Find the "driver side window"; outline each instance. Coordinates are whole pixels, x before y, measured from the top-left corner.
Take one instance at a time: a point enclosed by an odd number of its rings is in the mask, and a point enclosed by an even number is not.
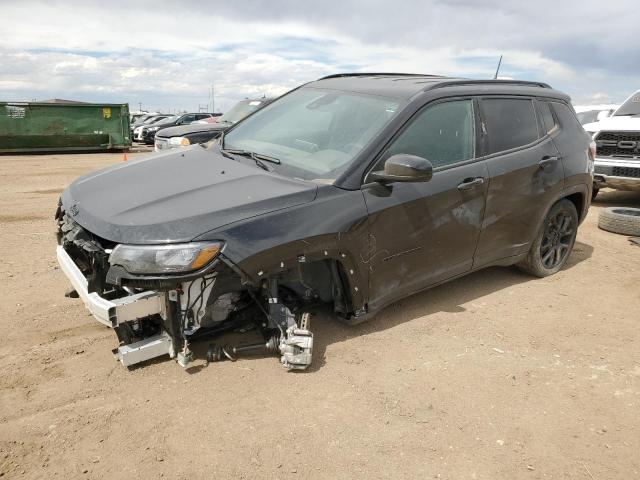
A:
[[[408,154],[422,157],[430,161],[434,168],[440,167],[474,158],[475,149],[474,114],[472,100],[458,100],[454,101],[443,102],[426,108],[415,117],[409,125],[393,142],[383,156],[383,161],[377,166],[376,170],[384,170],[384,161],[394,154]]]
[[[186,115],[180,120],[180,124],[189,124],[194,121],[196,120],[196,116],[192,114],[188,115]]]

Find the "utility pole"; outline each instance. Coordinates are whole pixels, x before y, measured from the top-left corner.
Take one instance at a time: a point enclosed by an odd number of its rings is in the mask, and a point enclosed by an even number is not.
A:
[[[142,105],[140,101],[139,104],[139,112],[142,112]]]
[[[211,112],[209,113],[215,113],[215,109],[214,90],[214,86],[213,81],[210,87],[210,92],[211,108]]]

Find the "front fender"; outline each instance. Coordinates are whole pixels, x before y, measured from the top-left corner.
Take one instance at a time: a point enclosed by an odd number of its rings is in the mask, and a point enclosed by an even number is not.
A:
[[[362,192],[343,190],[330,185],[319,187],[317,198],[312,202],[241,221],[206,233],[194,240],[221,240],[225,242],[224,259],[231,263],[240,271],[244,281],[257,286],[261,280],[291,269],[299,264],[323,260],[336,260],[341,263],[348,280],[351,297],[355,310],[364,307],[368,298],[369,266],[369,233],[367,223],[367,212]]]

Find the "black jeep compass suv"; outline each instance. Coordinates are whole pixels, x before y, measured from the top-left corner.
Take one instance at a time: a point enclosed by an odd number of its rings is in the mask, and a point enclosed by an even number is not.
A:
[[[543,83],[495,80],[473,80],[409,74],[340,74],[302,85],[228,129],[220,140],[206,146],[198,145],[115,166],[80,178],[64,191],[56,216],[59,227],[58,260],[74,288],[97,319],[116,330],[120,345],[116,354],[125,366],[167,353],[185,366],[192,358],[191,342],[205,334],[217,334],[253,323],[265,341],[245,348],[276,352],[287,369],[305,369],[311,362],[313,341],[307,309],[318,301],[331,305],[336,316],[353,325],[363,321],[391,302],[482,268],[495,265],[514,265],[540,278],[558,272],[571,254],[579,224],[588,212],[593,182],[592,140],[579,123],[567,96]],[[209,352],[210,360],[232,358],[243,349],[217,347]]]

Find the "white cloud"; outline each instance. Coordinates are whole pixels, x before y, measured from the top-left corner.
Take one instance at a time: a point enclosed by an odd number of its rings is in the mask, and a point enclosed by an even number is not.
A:
[[[629,57],[640,50],[632,40],[637,29],[623,12],[633,4],[626,0],[602,10],[599,2],[574,0],[562,3],[546,1],[530,4],[512,4],[497,0],[411,1],[394,4],[375,0],[364,6],[353,0],[296,3],[252,0],[231,3],[175,2],[74,1],[50,3],[26,1],[9,3],[0,1],[0,97],[17,100],[57,97],[101,101],[128,102],[156,109],[196,109],[207,102],[210,85],[214,81],[218,107],[225,109],[244,96],[278,95],[299,84],[334,72],[348,70],[414,72],[492,78],[499,55],[505,54],[500,75],[546,81],[584,102],[599,92],[607,92],[612,99],[621,100],[633,88],[638,66],[615,63],[610,56]],[[615,17],[620,28],[592,32],[586,27]]]

